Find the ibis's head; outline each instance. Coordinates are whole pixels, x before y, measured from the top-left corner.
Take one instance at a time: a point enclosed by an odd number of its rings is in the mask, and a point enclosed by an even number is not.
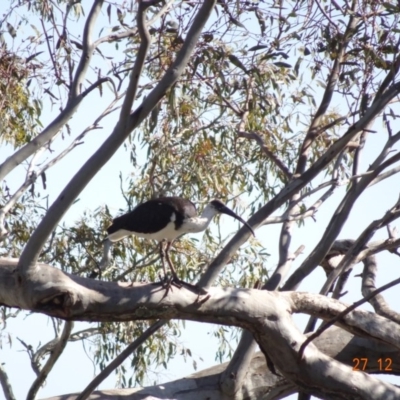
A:
[[[208,205],[214,209],[216,213],[221,213],[226,214],[236,219],[246,226],[255,237],[255,234],[253,230],[249,224],[234,212],[230,209],[221,201],[217,199],[213,199]]]

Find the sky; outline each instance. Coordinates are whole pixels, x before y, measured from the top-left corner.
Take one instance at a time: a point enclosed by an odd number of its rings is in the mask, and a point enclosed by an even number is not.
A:
[[[16,398],[20,399],[24,398],[34,377],[27,354],[19,340],[38,346],[52,339],[52,324],[49,318],[43,315],[34,314],[23,318],[8,319],[6,329],[12,333],[10,339],[3,336],[0,351],[0,359],[8,373]],[[64,217],[65,221],[73,223],[87,209],[91,210],[107,205],[115,216],[125,204],[121,194],[119,177],[120,171],[126,180],[132,172],[128,152],[122,147],[88,185],[75,204]],[[87,354],[91,349],[79,342],[70,343],[50,374],[45,387],[39,393],[39,399],[82,390],[97,371]],[[362,195],[339,237],[341,239],[357,237],[373,219],[381,217],[386,210],[395,203],[399,195],[400,177],[397,176],[376,186],[370,188]],[[74,173],[78,170],[88,155],[93,153],[110,133],[116,116],[111,116],[103,125],[103,129],[90,132],[83,145],[79,146],[66,158],[59,163],[47,173],[47,182],[50,201],[54,200]],[[219,343],[212,333],[216,327],[210,325],[188,322],[180,340],[191,349],[200,370],[216,364],[215,356]],[[294,263],[292,271],[300,264],[318,241],[330,218],[330,213],[340,200],[346,189],[344,185],[330,198],[317,214],[315,223],[311,218],[307,220],[304,227],[296,228],[293,236],[292,249],[297,249],[301,244],[306,246],[304,253]],[[71,121],[71,130],[77,134],[92,121],[102,107],[102,101],[97,92],[90,95],[90,99],[83,108],[84,112]],[[270,250],[271,256],[268,260],[268,264],[271,268],[276,264],[278,257],[276,250],[279,236],[280,225],[267,225],[256,232],[257,238]],[[162,371],[158,377],[160,383],[186,376],[194,371],[190,359],[187,364],[178,355],[169,365],[168,370]],[[383,254],[378,257],[379,269],[377,284],[379,286],[397,277],[396,271],[398,260],[395,255]],[[377,134],[372,134],[366,146],[362,161],[363,169],[367,168],[376,153],[376,149],[381,147],[385,136],[380,128]],[[361,272],[363,266],[359,265],[354,268],[350,281],[349,292],[342,300],[348,303],[361,299],[360,291],[361,279],[354,276]],[[320,268],[301,284],[300,291],[318,292],[325,278]],[[397,292],[399,288],[393,288],[385,292],[385,298],[395,310],[400,311]],[[221,223],[225,228],[226,236],[237,230],[237,224],[230,223],[228,217],[222,217]],[[23,171],[19,169],[12,173],[6,180],[11,187],[21,180]],[[44,126],[57,114],[57,110],[45,107],[42,119]],[[115,379],[112,374],[99,388],[110,389],[115,386]],[[295,320],[301,330],[307,321],[307,317],[295,315]],[[11,153],[11,148],[1,149],[0,162]],[[383,229],[375,235],[374,240],[388,237]],[[77,323],[73,331],[87,328],[87,323]],[[363,305],[364,309],[371,309],[369,305]],[[396,384],[400,383],[395,377]],[[0,393],[0,400],[4,394]]]

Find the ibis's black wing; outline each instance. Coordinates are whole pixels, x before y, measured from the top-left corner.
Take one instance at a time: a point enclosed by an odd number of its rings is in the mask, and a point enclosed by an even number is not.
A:
[[[196,216],[196,210],[194,205],[188,200],[177,197],[162,197],[157,199],[153,199],[138,205],[135,209],[128,213],[114,219],[112,224],[107,230],[109,235],[120,230],[125,230],[133,232],[149,234],[160,231],[170,223],[173,219],[177,227],[181,225],[184,219]]]

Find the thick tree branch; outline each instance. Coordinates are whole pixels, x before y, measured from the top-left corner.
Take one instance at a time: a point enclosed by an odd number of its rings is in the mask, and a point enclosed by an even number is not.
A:
[[[162,318],[167,319],[176,318],[239,326],[252,332],[263,352],[267,352],[279,372],[302,389],[323,398],[332,398],[333,393],[340,398],[345,398],[374,400],[378,398],[393,399],[400,395],[400,389],[365,374],[353,374],[350,382],[348,376],[352,370],[324,355],[312,343],[307,347],[301,363],[296,363],[298,351],[305,338],[294,325],[291,316],[291,312],[306,312],[327,320],[341,312],[348,307],[344,303],[318,295],[294,292],[272,292],[256,290],[211,288],[206,301],[199,301],[198,293],[184,288],[171,291],[166,295],[163,287],[159,284],[137,284],[123,286],[117,283],[91,280],[70,275],[44,264],[38,264],[36,276],[32,278],[28,288],[21,287],[18,277],[13,271],[16,262],[7,261],[9,268],[0,261],[0,302],[9,306],[26,305],[26,295],[23,291],[28,291],[30,300],[29,309],[67,320],[110,321],[125,321]],[[372,313],[359,310],[354,310],[342,318],[340,323],[343,328],[359,335],[376,338],[398,348],[400,341],[400,336],[396,324]],[[313,388],[309,386],[310,375],[313,379]],[[326,374],[328,370],[334,379],[330,380]]]
[[[133,125],[126,123],[126,118],[129,114],[131,106],[135,97],[139,77],[149,45],[149,36],[145,29],[143,21],[138,21],[139,32],[142,40],[139,51],[132,73],[127,95],[121,110],[121,118],[116,128],[110,137],[93,157],[86,163],[72,180],[58,199],[53,205],[34,233],[35,240],[31,239],[21,256],[21,271],[23,275],[32,267],[51,230],[71,204],[77,195],[86,185],[98,170],[112,155],[135,126],[143,120],[157,103],[153,98],[157,96],[161,97],[166,91],[179,77],[186,65],[204,25],[214,6],[215,2],[205,2],[199,11],[188,34],[187,38],[174,63],[160,83],[147,98],[139,109],[139,114],[135,112],[131,118]],[[162,321],[152,326],[157,328],[167,322]],[[138,12],[138,18],[144,18],[144,8],[142,13]]]
[[[228,366],[221,377],[221,387],[225,394],[231,396],[238,392],[243,384],[256,346],[256,343],[251,332],[244,330],[240,341]],[[272,291],[277,289],[282,281],[286,276],[291,266],[294,259],[290,254],[290,246],[292,235],[292,230],[294,226],[294,221],[289,219],[299,211],[299,208],[297,200],[299,196],[296,192],[293,196],[290,202],[286,213],[288,218],[282,225],[279,243],[279,259],[277,267],[262,289]]]
[[[51,232],[78,195],[97,172],[121,145],[129,133],[127,129],[127,119],[136,93],[138,82],[149,46],[149,36],[144,27],[144,8],[142,12],[138,12],[138,27],[140,24],[141,42],[136,60],[132,71],[129,85],[121,110],[120,118],[113,132],[100,148],[83,166],[75,175],[58,198],[49,209],[45,216],[32,235],[21,255],[19,268],[22,277],[36,261],[44,244]]]
[[[118,400],[122,397],[127,400],[141,400],[146,399],[161,400],[170,399],[181,400],[209,398],[214,399],[222,399],[219,384],[219,379],[222,371],[226,370],[227,362],[190,375],[178,380],[149,387],[141,388],[118,389],[94,392],[90,399],[95,400],[106,396],[110,400]],[[364,372],[384,373],[376,360],[389,357],[392,361],[392,373],[397,375],[400,370],[400,352],[390,346],[384,345],[380,342],[356,337],[337,327],[331,327],[313,342],[321,352],[351,367],[355,366],[353,359],[362,357],[368,359]],[[298,387],[285,379],[272,374],[265,363],[265,357],[261,352],[257,352],[252,358],[244,385],[234,399],[241,400],[252,398],[267,400],[283,398],[299,391]],[[46,400],[76,400],[76,396],[71,394],[65,394]]]
[[[88,160],[71,180],[50,208],[33,234],[21,255],[19,268],[22,277],[34,265],[47,238],[51,232],[78,195],[98,171],[111,157],[124,141],[131,131],[142,122],[151,111],[168,89],[178,78],[187,64],[189,58],[204,25],[214,6],[214,2],[204,2],[195,18],[184,44],[178,53],[175,61],[155,88],[144,101],[140,107],[131,116],[129,122],[123,120],[118,122],[112,133],[95,154]],[[137,72],[141,70],[149,44],[143,36],[139,52],[133,70]],[[139,78],[132,73],[131,80],[136,80]],[[132,82],[132,87],[136,86]],[[130,99],[128,98],[126,105]]]
[[[400,239],[393,239],[389,238],[389,239],[370,242],[366,249],[362,250],[359,254],[355,262],[357,263],[372,255],[376,254],[385,250],[395,253],[400,246]]]
[[[310,335],[304,343],[300,347],[298,356],[301,360],[304,351],[308,344],[312,342],[315,338],[319,336],[326,330],[331,326],[337,323],[352,311],[361,305],[369,301],[374,297],[385,290],[396,285],[400,284],[400,278],[392,281],[371,292],[366,296],[362,299],[354,303],[342,311],[333,318],[327,321],[318,328],[317,331]]]
[[[388,240],[371,242],[365,245],[363,249],[355,255],[352,265],[362,262],[364,263],[363,284],[367,281],[369,286],[375,290],[375,286],[370,279],[371,268],[375,261],[373,255],[381,251],[386,250],[397,249],[400,245],[400,240],[394,240],[390,239]],[[340,266],[346,254],[351,253],[356,240],[341,240],[336,241],[325,258],[326,258],[321,264],[329,278],[333,271]],[[396,321],[397,315],[394,311],[390,310],[382,298],[381,303],[383,311],[378,315],[383,315],[394,321]],[[304,332],[310,332],[315,328],[316,318],[311,317]],[[342,289],[336,285],[332,298],[339,298]],[[344,273],[340,274],[340,277],[344,276],[348,277],[348,275],[351,270],[348,265]],[[369,277],[365,282],[364,278],[366,277],[365,272]],[[368,290],[368,294],[372,292],[372,290]]]

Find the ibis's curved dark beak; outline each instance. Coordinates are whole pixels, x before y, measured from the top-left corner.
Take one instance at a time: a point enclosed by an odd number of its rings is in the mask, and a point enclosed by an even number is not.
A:
[[[221,204],[218,210],[221,214],[222,213],[226,214],[236,219],[246,226],[255,237],[255,234],[251,226],[244,220],[234,212],[222,203]]]

